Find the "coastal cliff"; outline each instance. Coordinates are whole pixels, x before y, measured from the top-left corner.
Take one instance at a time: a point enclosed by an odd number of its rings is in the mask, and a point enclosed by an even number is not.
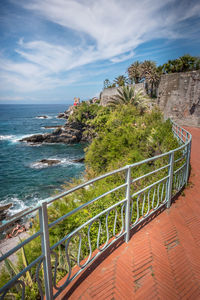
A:
[[[53,143],[74,144],[82,142],[90,142],[92,138],[92,135],[90,131],[90,126],[86,121],[95,117],[95,110],[93,107],[97,108],[99,104],[89,104],[83,103],[76,107],[70,106],[68,110],[63,113],[60,113],[57,118],[62,118],[67,120],[63,126],[57,126],[55,130],[49,133],[41,134],[37,134],[23,138],[19,141],[28,143],[31,145],[35,145],[45,143]]]

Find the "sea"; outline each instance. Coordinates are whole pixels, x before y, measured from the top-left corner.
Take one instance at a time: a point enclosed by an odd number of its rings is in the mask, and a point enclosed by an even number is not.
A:
[[[76,144],[72,145],[60,144],[44,144],[37,146],[32,146],[19,140],[23,138],[34,134],[45,133],[55,130],[53,129],[45,129],[45,126],[63,125],[67,121],[57,118],[58,113],[63,112],[70,106],[68,105],[21,105],[15,104],[5,105],[1,104],[0,107],[0,205],[11,203],[13,204],[9,211],[9,215],[13,215],[25,209],[36,205],[46,198],[50,197],[58,192],[62,192],[65,188],[65,184],[75,178],[83,176],[85,167],[83,163],[77,163],[73,162],[74,159],[83,158],[85,144]],[[37,162],[42,159],[57,159],[61,161],[58,165],[48,166]],[[46,120],[39,117],[44,115],[48,116]]]

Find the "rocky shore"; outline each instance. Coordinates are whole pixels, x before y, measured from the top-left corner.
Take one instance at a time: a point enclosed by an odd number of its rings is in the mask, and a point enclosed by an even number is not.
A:
[[[86,129],[87,129],[85,125],[80,122],[71,122],[67,121],[64,126],[58,126],[54,131],[50,133],[40,134],[33,135],[22,139],[21,142],[26,142],[32,145],[40,144],[45,143],[56,143],[73,144],[83,142],[89,142],[89,137],[87,137],[83,134]],[[66,119],[70,118],[68,117],[73,114],[74,108],[72,105],[68,110],[63,113],[58,114],[58,118],[62,118]]]
[[[81,142],[82,138],[83,128],[82,129],[82,124],[77,122],[73,122],[71,123],[67,123],[63,126],[58,128],[52,132],[51,133],[39,134],[33,135],[22,139],[21,142],[26,142],[32,144],[52,143],[57,143],[72,144]]]

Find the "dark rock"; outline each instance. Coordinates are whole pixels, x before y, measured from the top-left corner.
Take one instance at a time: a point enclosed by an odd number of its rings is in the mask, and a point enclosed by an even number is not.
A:
[[[44,143],[56,143],[73,144],[81,142],[87,142],[91,140],[89,134],[86,134],[83,136],[84,131],[87,129],[85,125],[80,122],[65,122],[67,123],[63,126],[55,125],[57,126],[47,126],[44,128],[57,128],[52,132],[51,133],[39,134],[33,135],[22,139],[20,141],[29,143],[31,146],[38,145]],[[63,113],[58,115],[59,118],[63,117],[67,119],[71,114],[73,114],[75,107],[71,106],[70,106],[68,110]]]
[[[84,163],[85,160],[84,156],[83,158],[75,159],[74,158],[73,162],[78,163]]]
[[[47,164],[49,166],[56,165],[54,164],[58,164],[62,161],[55,159],[43,159],[39,161],[38,162],[38,163]]]
[[[66,123],[64,126],[64,128],[68,129],[66,128],[71,128],[79,130],[82,130],[83,128],[83,124],[79,122],[70,122],[72,123]]]
[[[66,126],[56,128],[52,133],[40,134],[27,137],[21,140],[23,142],[31,143],[32,144],[51,143],[60,143],[69,144],[78,143],[81,141],[82,135],[82,127],[80,123],[74,122],[72,123],[64,125]]]
[[[40,143],[40,144],[44,141],[45,137],[45,133],[44,135],[40,134],[36,134],[38,135],[33,135],[29,137],[24,138],[21,140],[19,140],[23,142],[34,143],[32,144],[36,143]]]
[[[60,125],[55,125],[53,126],[43,126],[43,128],[47,129],[51,129],[63,127]]]
[[[3,205],[0,206],[0,221],[4,220],[5,219],[6,219],[8,211],[8,209],[14,204],[10,203],[9,204]]]
[[[68,119],[68,115],[65,113],[59,113],[57,117],[58,118],[64,119]]]

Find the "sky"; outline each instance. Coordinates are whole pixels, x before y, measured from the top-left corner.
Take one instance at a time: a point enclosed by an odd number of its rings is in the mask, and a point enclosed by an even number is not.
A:
[[[196,56],[200,56],[200,1],[192,0],[91,0],[0,0],[0,104],[55,104],[72,104],[74,96],[84,100],[98,96],[103,88],[103,81],[107,78],[112,82],[118,75],[127,75],[127,69],[134,61],[153,60],[159,65],[164,63],[170,59],[174,59],[187,53]]]

